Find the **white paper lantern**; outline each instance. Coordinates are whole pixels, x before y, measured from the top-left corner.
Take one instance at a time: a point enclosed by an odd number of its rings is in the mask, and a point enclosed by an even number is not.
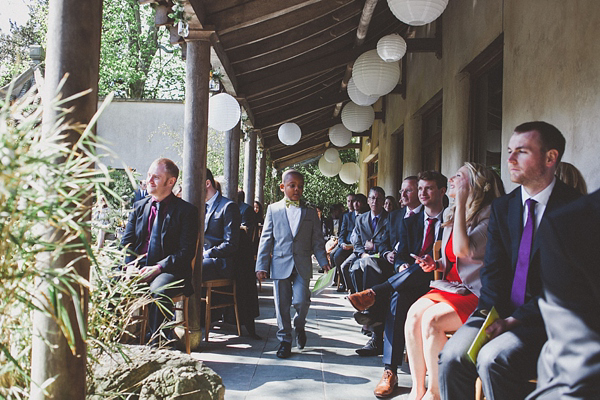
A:
[[[342,167],[342,163],[339,158],[335,163],[328,163],[324,156],[319,159],[318,166],[320,171],[324,176],[328,177],[332,177],[338,174]]]
[[[324,153],[324,158],[330,163],[335,163],[340,159],[338,150],[334,148],[328,148]]]
[[[224,132],[233,129],[240,120],[241,113],[240,106],[236,99],[227,93],[219,93],[209,98],[209,105],[208,126],[218,131]]]
[[[347,184],[353,184],[359,181],[360,177],[360,167],[355,163],[344,163],[339,172],[340,179]]]
[[[370,50],[360,55],[355,62],[352,71],[352,77],[358,89],[366,95],[372,96],[376,95],[381,96],[388,94],[395,88],[398,83],[400,76],[400,67],[398,62],[386,62],[381,59],[377,53],[377,50]]]
[[[350,78],[348,84],[347,91],[349,96],[352,101],[358,105],[364,106],[368,106],[373,104],[381,97],[377,95],[371,96],[366,95],[359,90],[354,82],[353,78]]]
[[[360,106],[352,102],[348,102],[344,107],[341,114],[341,119],[344,126],[352,132],[362,132],[368,130],[373,124],[375,117],[375,110],[370,106]]]
[[[378,41],[377,46],[377,52],[380,58],[386,62],[393,62],[398,61],[405,55],[407,47],[405,40],[398,34],[391,34],[383,37]]]
[[[420,26],[428,24],[437,19],[443,12],[448,4],[448,0],[388,0],[388,5],[393,14],[401,21],[409,25],[416,26]]]
[[[347,145],[351,142],[352,136],[352,132],[346,128],[343,124],[337,124],[329,129],[329,138],[332,144],[338,147],[343,147]]]
[[[301,132],[300,128],[297,124],[293,123],[284,123],[279,127],[278,132],[278,136],[280,141],[284,144],[290,146],[296,144],[300,140],[301,136]]]

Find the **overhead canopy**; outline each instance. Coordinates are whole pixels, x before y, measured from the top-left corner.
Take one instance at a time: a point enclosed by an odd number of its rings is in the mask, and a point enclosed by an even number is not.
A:
[[[188,0],[187,9],[196,14],[190,23],[190,39],[197,35],[210,35],[214,50],[228,78],[230,94],[234,95],[246,109],[254,127],[260,130],[263,145],[270,153],[272,159],[278,167],[310,158],[325,150],[328,139],[328,129],[341,121],[339,116],[342,104],[349,100],[346,90],[352,64],[360,54],[376,47],[377,41],[384,35],[397,32],[406,37],[408,27],[393,16],[386,1],[368,0]],[[277,130],[284,122],[295,122],[302,130],[302,139],[294,146],[285,146],[278,139]],[[414,38],[414,43],[408,43],[410,51],[424,51],[423,44]]]

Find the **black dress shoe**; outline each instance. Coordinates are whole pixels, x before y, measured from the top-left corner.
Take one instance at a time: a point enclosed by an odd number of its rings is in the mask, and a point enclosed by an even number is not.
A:
[[[346,292],[347,292],[347,290],[345,286],[346,285],[340,285],[337,289],[336,291],[341,293]]]
[[[360,356],[375,356],[383,354],[383,345],[382,340],[377,338],[378,335],[373,335],[369,340],[366,345],[361,348],[354,350]]]
[[[276,354],[278,358],[283,358],[281,359],[289,358],[291,355],[291,343],[289,342],[281,342],[278,350]]]
[[[305,347],[307,339],[306,332],[303,328],[302,330],[296,330],[296,341],[298,349],[302,350]]]
[[[318,271],[318,273],[324,273],[324,269],[320,268]]]
[[[369,326],[374,324],[377,322],[370,311],[356,311],[353,315],[356,322],[360,325],[365,325]]]

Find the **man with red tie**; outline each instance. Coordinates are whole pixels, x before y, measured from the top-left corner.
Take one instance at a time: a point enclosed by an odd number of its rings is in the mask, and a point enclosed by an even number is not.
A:
[[[374,392],[377,397],[386,397],[392,394],[397,382],[397,367],[402,364],[405,344],[404,326],[408,310],[415,301],[429,290],[429,283],[433,278],[433,272],[425,273],[411,254],[419,256],[432,253],[433,245],[436,240],[441,240],[444,207],[443,200],[447,185],[447,177],[436,171],[426,171],[419,174],[417,187],[419,199],[423,206],[419,212],[402,220],[399,237],[394,249],[394,266],[396,273],[383,283],[364,291],[349,296],[348,298],[353,306],[360,311],[370,308],[378,308],[382,302],[389,306],[385,320],[383,352],[384,373]]]
[[[487,399],[523,399],[536,387],[528,381],[536,377],[536,365],[542,346],[547,339],[538,304],[542,289],[540,274],[540,242],[536,234],[537,229],[547,213],[568,203],[580,196],[576,191],[555,178],[555,171],[565,149],[565,139],[557,128],[545,122],[535,121],[522,124],[516,127],[508,145],[508,168],[512,182],[522,185],[510,193],[497,199],[492,203],[484,265],[481,274],[482,288],[478,306],[474,313],[446,344],[440,356],[439,380],[442,399],[474,398],[474,389],[477,376],[481,378],[484,393]],[[478,353],[476,366],[465,355],[492,306],[496,308],[501,317],[485,330],[491,340]]]

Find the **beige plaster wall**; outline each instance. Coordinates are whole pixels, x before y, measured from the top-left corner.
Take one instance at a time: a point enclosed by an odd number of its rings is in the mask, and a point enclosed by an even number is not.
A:
[[[600,42],[595,34],[600,22],[600,4],[595,0],[564,1],[560,0],[505,0],[504,25],[505,34],[503,120],[503,144],[505,149],[514,127],[520,123],[532,120],[544,120],[554,125],[563,132],[567,140],[567,146],[563,159],[576,165],[582,172],[591,191],[600,187],[600,157]],[[505,168],[502,174],[505,185],[510,181]],[[506,150],[502,154],[506,160]],[[515,187],[509,183],[508,188]]]
[[[162,133],[171,132],[181,138],[183,133],[184,111],[184,103],[161,101],[155,102],[114,100],[106,109],[100,117],[97,130],[98,136],[109,143],[109,147],[116,153],[117,157],[104,160],[107,164],[114,167],[121,168],[123,164],[135,168],[144,178],[152,160],[163,156],[172,159],[178,166],[182,168],[182,160],[173,146],[175,139]]]

